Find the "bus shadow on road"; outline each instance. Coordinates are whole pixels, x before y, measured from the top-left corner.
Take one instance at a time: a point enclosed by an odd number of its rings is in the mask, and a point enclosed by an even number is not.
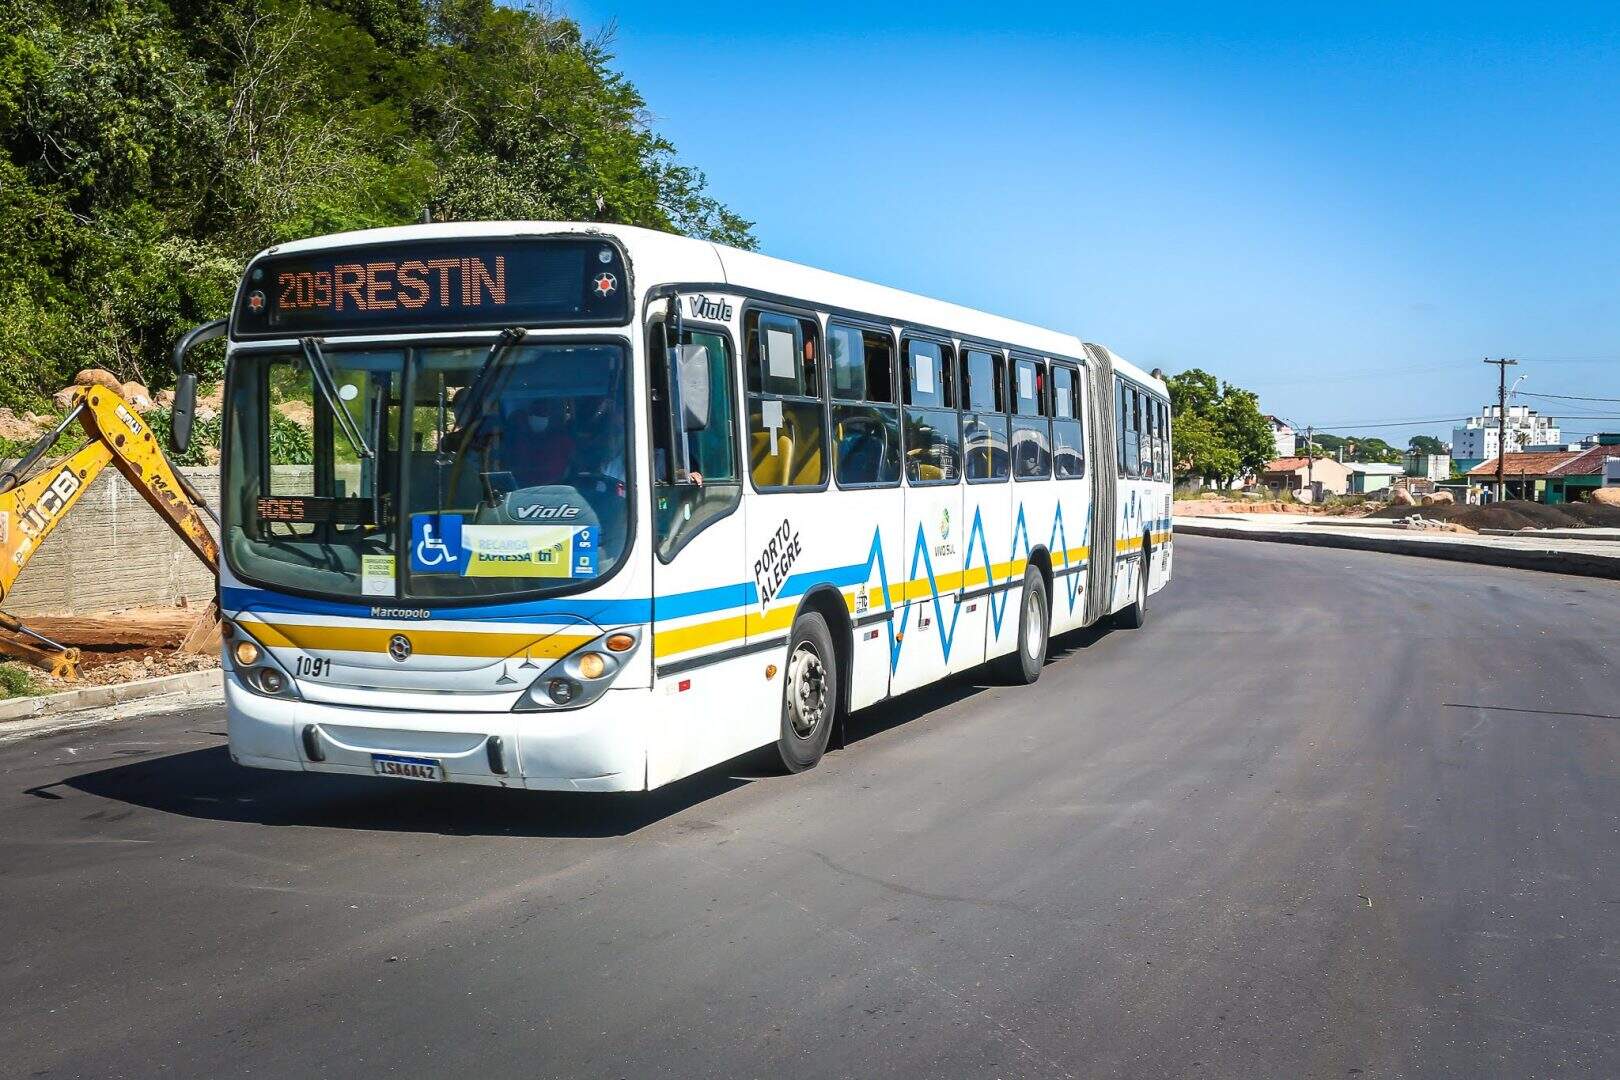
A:
[[[156,757],[67,778],[60,785],[94,796],[197,819],[262,825],[430,834],[588,838],[626,835],[750,782],[748,776],[721,766],[648,793],[604,794],[529,791],[453,784],[431,785],[344,775],[268,772],[236,766],[223,745]]]
[[[56,799],[50,788],[65,787],[101,798],[196,819],[263,825],[431,834],[589,838],[627,835],[753,782],[783,779],[766,765],[768,753],[756,751],[647,793],[605,794],[530,791],[461,785],[411,784],[367,777],[259,771],[235,765],[222,745],[147,758],[75,776],[30,792],[40,798]],[[860,742],[985,692],[997,684],[986,669],[976,669],[857,713],[848,720],[842,745],[858,752]],[[1052,640],[1047,663],[1060,662],[1101,639],[1108,631],[1093,627]]]

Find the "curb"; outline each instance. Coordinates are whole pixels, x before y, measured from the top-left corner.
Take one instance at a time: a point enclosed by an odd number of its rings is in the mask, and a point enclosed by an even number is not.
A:
[[[1361,536],[1328,533],[1232,529],[1174,522],[1173,529],[1177,534],[1359,550],[1598,578],[1620,579],[1620,558],[1548,549],[1541,551],[1495,547],[1434,539],[1421,541],[1395,537]]]
[[[193,672],[187,672],[124,683],[89,687],[41,696],[0,701],[0,722],[32,719],[96,708],[103,708],[159,695],[222,689],[222,669],[215,668]]]
[[[1610,542],[1620,543],[1620,536],[1611,531],[1603,535],[1586,535],[1583,531],[1570,529],[1528,530],[1482,529],[1477,531],[1482,535],[1512,537],[1522,539],[1573,539],[1587,541]]]

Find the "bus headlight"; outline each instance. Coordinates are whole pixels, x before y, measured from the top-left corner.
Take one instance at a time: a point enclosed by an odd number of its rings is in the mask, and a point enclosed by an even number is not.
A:
[[[234,640],[228,651],[231,668],[243,686],[260,695],[277,698],[300,699],[295,683],[270,653],[251,638],[245,628],[238,624],[226,623],[232,627],[231,636]]]
[[[601,696],[639,646],[642,631],[635,628],[614,630],[584,644],[550,664],[520,696],[513,709],[520,712],[550,711],[581,708]]]

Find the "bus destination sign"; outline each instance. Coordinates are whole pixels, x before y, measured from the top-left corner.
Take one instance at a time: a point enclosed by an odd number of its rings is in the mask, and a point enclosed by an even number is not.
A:
[[[622,256],[612,243],[588,238],[416,242],[268,256],[255,262],[241,291],[234,330],[237,337],[279,337],[350,331],[441,330],[519,326],[608,325],[627,321],[629,308]]]

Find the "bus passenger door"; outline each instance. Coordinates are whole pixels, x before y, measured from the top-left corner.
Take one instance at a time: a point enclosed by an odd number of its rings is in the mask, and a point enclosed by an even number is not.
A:
[[[891,598],[897,591],[904,600],[894,623],[892,691],[898,694],[944,677],[951,669],[954,652],[963,642],[959,603],[966,532],[963,514],[960,418],[956,407],[955,376],[950,347],[942,341],[906,337],[902,349],[902,422],[905,453],[904,516],[898,562],[890,571]],[[977,652],[981,644],[972,641],[966,651]]]
[[[1054,573],[1053,635],[1082,626],[1085,619],[1085,591],[1088,561],[1095,554],[1091,549],[1091,491],[1086,476],[1084,375],[1067,363],[1052,363],[1052,434],[1056,511],[1050,546]]]
[[[759,733],[742,730],[745,710],[726,707],[735,697],[723,657],[740,643],[747,601],[744,522],[733,352],[729,336],[720,328],[686,323],[676,350],[666,348],[666,326],[656,321],[649,329],[653,591],[652,602],[654,666],[657,687],[670,695],[670,708],[651,718],[648,733],[648,778],[651,786],[725,759],[768,740]],[[685,399],[704,391],[696,366],[707,376],[706,410]],[[770,738],[774,738],[775,714],[769,714]]]
[[[1028,550],[1028,534],[1015,526],[1014,488],[1010,481],[1009,402],[1005,355],[996,350],[963,344],[961,368],[965,402],[964,415],[966,553],[964,619],[978,631],[974,664],[1011,650],[1016,638],[1018,613],[1016,592],[1009,592],[1007,586],[1021,583],[1023,559]],[[963,653],[961,670],[969,666],[967,653]]]

